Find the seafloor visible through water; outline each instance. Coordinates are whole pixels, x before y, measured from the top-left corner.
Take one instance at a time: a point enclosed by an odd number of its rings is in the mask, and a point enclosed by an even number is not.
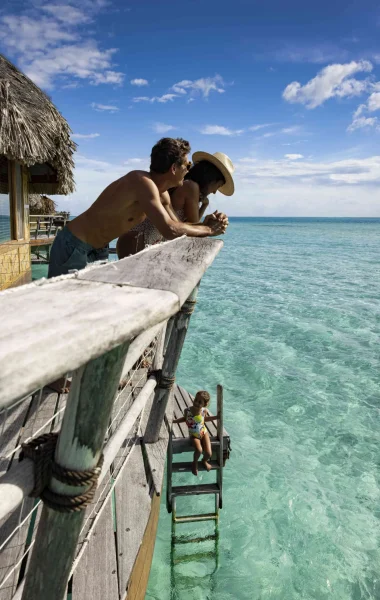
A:
[[[220,518],[217,562],[215,541],[176,545],[171,556],[171,522],[163,501],[147,600],[355,600],[380,598],[380,275],[380,220],[232,219],[222,251],[202,282],[197,309],[193,316],[179,367],[178,381],[192,392],[206,388],[213,393],[212,407],[215,411],[215,384],[223,383],[225,394],[225,425],[231,436],[233,450],[224,472],[224,507]],[[210,511],[214,507],[211,498],[194,497],[190,500],[178,499],[178,513]],[[176,526],[182,540],[214,533],[212,524],[196,523]],[[193,475],[176,475],[179,482],[195,483]],[[199,482],[213,480],[215,474],[199,474]]]
[[[380,600],[380,363],[380,219],[233,219],[224,240],[226,245],[202,281],[197,309],[193,316],[180,363],[177,381],[192,392],[206,388],[214,394],[211,408],[215,411],[215,384],[224,384],[225,425],[231,436],[233,450],[224,472],[224,507],[220,517],[219,540],[176,545],[171,553],[171,518],[166,512],[163,496],[157,540],[146,600]],[[190,500],[178,499],[178,514],[213,510],[212,498],[194,497]],[[215,533],[210,522],[176,526],[182,541]],[[176,475],[178,483],[195,482],[193,475]],[[212,481],[215,475],[201,473],[198,482]]]

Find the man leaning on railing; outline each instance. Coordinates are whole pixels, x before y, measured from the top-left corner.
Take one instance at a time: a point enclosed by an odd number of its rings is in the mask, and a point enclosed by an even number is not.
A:
[[[228,217],[222,213],[211,214],[200,224],[190,224],[181,222],[172,208],[168,190],[182,184],[189,167],[188,154],[190,150],[190,144],[182,139],[163,138],[152,148],[150,171],[132,171],[109,185],[100,195],[90,208],[70,222],[58,233],[51,249],[49,271],[49,278],[64,274],[74,269],[82,269],[97,256],[98,250],[103,248],[110,242],[140,223],[147,217],[166,239],[170,240],[185,235],[193,237],[217,236],[224,233],[228,225]]]

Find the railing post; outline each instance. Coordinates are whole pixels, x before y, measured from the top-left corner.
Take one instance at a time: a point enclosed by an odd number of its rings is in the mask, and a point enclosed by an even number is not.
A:
[[[144,442],[149,443],[155,443],[159,438],[162,423],[164,418],[169,397],[174,384],[177,367],[188,328],[191,315],[194,311],[199,285],[198,284],[183,305],[178,313],[169,321],[168,326],[170,333],[170,337],[167,344],[161,373],[156,390],[154,400],[148,422],[144,438]]]
[[[66,468],[81,471],[93,468],[98,464],[112,408],[129,343],[125,343],[97,358],[91,361],[75,372],[55,454],[55,462]],[[66,513],[58,512],[44,505],[27,574],[22,600],[39,600],[46,599],[63,600],[66,596],[67,584],[80,532],[86,511]],[[49,488],[54,492],[63,495],[74,495],[85,492],[87,488],[71,487],[52,478]]]

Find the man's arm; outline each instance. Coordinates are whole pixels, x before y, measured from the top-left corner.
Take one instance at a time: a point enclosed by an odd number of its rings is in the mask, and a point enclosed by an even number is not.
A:
[[[171,240],[184,235],[195,237],[200,237],[215,236],[225,232],[225,227],[221,222],[215,221],[210,222],[210,225],[203,225],[195,226],[175,220],[169,216],[169,214],[162,204],[157,186],[149,178],[144,178],[136,190],[136,196],[143,211],[154,225],[166,239]]]

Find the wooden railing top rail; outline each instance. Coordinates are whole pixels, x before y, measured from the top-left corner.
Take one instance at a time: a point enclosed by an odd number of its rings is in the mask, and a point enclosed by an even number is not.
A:
[[[221,249],[223,242],[219,240],[189,238],[183,237],[173,241],[154,246],[136,255],[117,262],[87,269],[76,274],[38,282],[0,293],[0,310],[2,317],[2,327],[0,333],[0,408],[8,406],[16,400],[96,358],[127,340],[132,339],[143,331],[167,319],[178,311]]]

